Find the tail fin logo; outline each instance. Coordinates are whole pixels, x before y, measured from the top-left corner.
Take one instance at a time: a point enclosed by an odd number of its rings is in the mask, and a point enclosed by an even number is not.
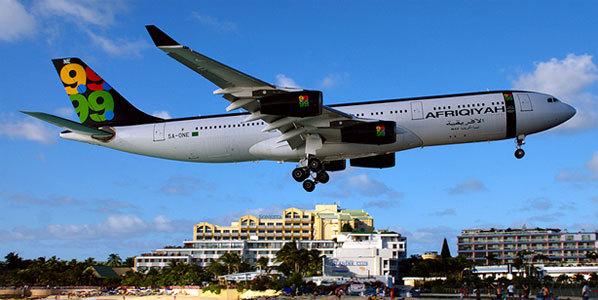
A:
[[[90,68],[86,66],[85,67],[77,63],[67,63],[60,70],[60,77],[65,87],[67,93],[73,104],[82,124],[89,118],[96,122],[101,122],[114,119],[114,100],[110,91],[113,88],[107,83]]]

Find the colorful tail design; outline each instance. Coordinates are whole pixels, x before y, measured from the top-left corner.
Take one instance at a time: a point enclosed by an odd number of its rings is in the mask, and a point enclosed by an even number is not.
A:
[[[162,119],[149,115],[139,110],[132,105],[105,81],[99,76],[81,60],[78,58],[65,58],[63,59],[54,59],[53,62],[67,93],[69,96],[82,124],[95,127],[100,126],[112,125],[116,126],[123,125],[133,125],[138,124],[151,123],[162,120]]]

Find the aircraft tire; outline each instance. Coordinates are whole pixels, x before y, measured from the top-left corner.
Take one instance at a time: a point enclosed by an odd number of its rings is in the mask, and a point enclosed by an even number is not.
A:
[[[306,179],[309,175],[309,173],[306,169],[302,168],[295,168],[292,172],[292,176],[297,182],[301,182]]]
[[[524,157],[525,153],[526,152],[522,149],[517,149],[514,154],[517,159],[520,159]]]
[[[325,171],[321,171],[317,173],[316,178],[317,181],[324,184],[328,182],[330,178],[327,172]]]
[[[315,187],[315,182],[311,180],[308,179],[303,182],[303,187],[307,192],[311,192],[314,191]]]
[[[308,165],[309,169],[315,172],[320,171],[322,168],[322,164],[320,160],[316,158],[310,158],[308,161]]]

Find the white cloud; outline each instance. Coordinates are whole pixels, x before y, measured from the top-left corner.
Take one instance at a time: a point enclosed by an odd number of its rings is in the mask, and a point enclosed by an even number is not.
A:
[[[585,164],[586,169],[579,167],[564,171],[560,171],[556,176],[557,181],[571,182],[575,182],[579,183],[586,182],[598,181],[598,150],[592,154],[593,155]]]
[[[295,88],[299,88],[299,85],[291,78],[283,74],[279,74],[277,75],[276,76],[276,85],[280,87]]]
[[[361,174],[352,176],[347,179],[347,184],[352,190],[357,191],[360,195],[368,197],[375,197],[386,196],[390,198],[401,198],[403,197],[402,193],[397,192],[390,188],[384,183],[380,181],[375,180],[371,178],[366,174]],[[373,205],[375,206],[382,207],[379,205]],[[390,203],[385,203],[386,206]],[[370,202],[375,204],[377,202]]]
[[[145,221],[134,215],[126,214],[109,216],[101,222],[93,224],[54,224],[48,225],[43,228],[38,228],[16,227],[12,231],[0,230],[0,240],[85,240],[96,239],[100,240],[107,239],[111,240],[120,239],[138,238],[153,233],[176,233],[182,228],[190,227],[194,224],[190,221],[182,220],[173,221],[162,215],[158,215],[150,221]]]
[[[462,194],[470,192],[481,191],[483,191],[488,190],[487,189],[484,184],[477,179],[470,179],[470,180],[463,182],[452,188],[449,188],[448,191],[449,194]]]
[[[23,204],[43,205],[54,206],[65,206],[82,205],[86,204],[86,201],[77,199],[67,196],[51,196],[47,198],[39,198],[23,194],[17,194],[5,192],[0,192],[0,195],[14,203]]]
[[[206,15],[201,14],[197,12],[192,12],[192,16],[196,19],[198,20],[205,25],[207,25],[217,30],[217,31],[226,32],[230,32],[235,31],[237,30],[237,26],[235,23],[227,21],[222,21],[214,17]]]
[[[397,201],[391,200],[381,200],[377,201],[370,201],[364,205],[368,208],[371,207],[386,208],[394,206],[397,204]]]
[[[341,74],[330,74],[323,78],[321,82],[320,81],[320,86],[323,88],[330,88],[335,87],[344,83],[348,78],[348,73],[345,73]]]
[[[103,27],[106,27],[115,23],[116,15],[123,7],[119,1],[111,1],[109,4],[101,1],[83,0],[41,0],[36,3],[35,10],[38,13],[43,16],[50,17],[60,16],[65,20],[81,25],[86,25],[90,24]]]
[[[164,119],[170,119],[172,118],[168,111],[162,110],[158,111],[154,111],[152,114],[152,116],[153,116]]]
[[[0,115],[1,119],[3,119],[0,124],[0,136],[6,136],[12,139],[23,139],[38,142],[45,144],[50,144],[56,141],[57,137],[57,134],[51,130],[49,126],[36,119],[30,118],[15,121],[4,115]]]
[[[548,210],[553,207],[553,202],[549,199],[542,197],[539,198],[531,199],[527,202],[528,206],[523,209],[534,211],[544,211]]]
[[[54,110],[54,113],[60,116],[65,117],[71,117],[75,115],[74,113],[74,109],[71,107],[61,107],[63,108],[58,108]]]
[[[25,8],[22,4],[15,0],[0,0],[0,39],[9,42],[15,41],[26,36],[32,35],[35,31],[35,20],[33,16],[25,10]]]
[[[99,46],[107,53],[111,55],[118,56],[141,56],[141,51],[145,49],[150,47],[150,44],[144,40],[130,41],[126,39],[119,39],[115,41],[101,36],[97,35],[90,31],[87,32],[87,33],[95,44]]]
[[[583,129],[598,126],[598,95],[593,94],[589,91],[598,84],[598,68],[592,61],[592,56],[587,54],[580,55],[570,54],[565,58],[561,60],[554,58],[546,62],[535,63],[536,69],[531,73],[525,73],[520,75],[518,79],[513,81],[513,85],[515,89],[522,89],[547,93],[555,96],[577,108],[577,114],[569,121],[558,128],[567,129]]]
[[[596,151],[591,159],[587,162],[586,162],[585,166],[589,169],[595,172],[598,172],[598,151]]]
[[[215,190],[215,185],[211,183],[206,183],[198,178],[183,176],[173,176],[166,181],[164,186],[158,190],[162,193],[169,195],[189,195],[196,191],[203,190]]]
[[[546,223],[553,223],[553,222],[561,220],[562,218],[565,214],[561,212],[552,212],[554,213],[549,213],[540,215],[532,216],[528,220]]]
[[[444,216],[455,215],[455,213],[454,209],[449,209],[451,208],[443,210],[442,211],[438,211],[432,214],[434,216]]]

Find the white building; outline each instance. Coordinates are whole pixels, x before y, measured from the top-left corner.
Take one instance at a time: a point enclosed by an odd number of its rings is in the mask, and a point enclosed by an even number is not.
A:
[[[167,247],[157,250],[152,253],[143,254],[135,258],[135,271],[144,272],[150,269],[161,269],[168,266],[171,261],[174,261],[191,264],[198,264],[205,267],[227,252],[235,252],[239,254],[241,258],[253,264],[262,256],[268,257],[271,265],[276,257],[276,252],[282,248],[284,244],[292,241],[240,240],[199,240],[195,241],[185,241],[183,247]],[[330,240],[301,240],[296,242],[298,248],[316,249],[321,251],[322,255],[329,256],[333,253],[335,246],[335,242]]]
[[[375,233],[350,233],[346,235],[337,235],[334,240],[305,240],[295,241],[298,248],[318,249],[325,258],[324,271],[325,276],[357,277],[396,276],[398,272],[398,261],[406,257],[406,238],[397,233],[377,232]],[[274,265],[276,254],[288,241],[250,240],[198,240],[194,241],[185,241],[183,246],[167,247],[139,256],[135,258],[135,271],[145,272],[151,269],[161,269],[169,266],[171,261],[190,264],[198,264],[205,267],[227,252],[236,252],[245,260],[253,264],[261,257],[268,257],[270,265]]]
[[[399,261],[406,258],[406,238],[397,233],[387,232],[377,232],[373,233],[350,233],[347,235],[340,235],[336,237],[338,245],[331,256],[324,258],[323,271],[324,277],[350,277],[365,278],[383,276],[387,275],[394,277],[398,276],[398,265]]]

